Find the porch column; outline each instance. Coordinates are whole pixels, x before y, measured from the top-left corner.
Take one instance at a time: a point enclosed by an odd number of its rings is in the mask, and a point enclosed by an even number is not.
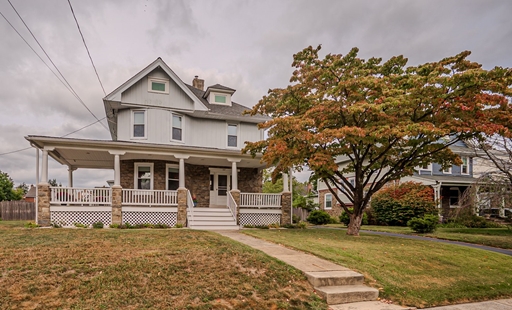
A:
[[[40,178],[40,170],[39,163],[40,165],[39,154],[39,150],[36,146],[35,148],[36,152],[36,183],[35,181],[36,187],[35,208],[35,219],[34,219],[37,224],[38,221],[38,186]]]
[[[68,187],[73,187],[73,171],[74,171],[77,169],[70,166],[68,166]]]
[[[183,227],[187,226],[187,196],[188,190],[185,188],[180,186],[177,191],[178,209],[177,220],[177,224],[182,225]]]
[[[53,150],[55,148],[44,147],[42,153],[42,172],[41,181],[37,185],[37,209],[37,224],[44,226],[50,226],[50,200],[51,192],[50,186],[48,183],[48,152]]]
[[[121,175],[120,160],[120,156],[125,155],[126,152],[118,151],[109,151],[109,154],[114,155],[114,186],[119,186],[120,188],[120,179]]]
[[[186,189],[185,178],[185,165],[184,160],[189,158],[189,156],[179,155],[174,155],[175,158],[179,159],[179,188],[177,189]]]
[[[111,202],[111,208],[112,224],[122,225],[122,188],[120,184],[120,177],[121,173],[120,164],[120,156],[124,155],[127,152],[117,151],[109,151],[110,155],[114,155],[114,184],[111,189],[112,193]]]
[[[289,192],[283,192],[281,195],[281,221],[280,225],[292,224],[291,209],[292,205],[291,204],[291,192],[287,191]]]
[[[48,151],[45,147],[42,152],[42,171],[41,182],[39,183],[48,183]]]
[[[232,180],[231,189],[234,190],[238,190],[238,176],[237,163],[241,161],[241,159],[234,159],[228,158],[228,161],[232,163]]]
[[[289,189],[289,181],[288,174],[283,172],[282,174],[283,184],[283,192],[287,192],[291,191]]]

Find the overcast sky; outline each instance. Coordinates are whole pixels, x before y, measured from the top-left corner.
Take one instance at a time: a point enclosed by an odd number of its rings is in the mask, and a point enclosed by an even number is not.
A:
[[[204,79],[206,86],[218,83],[237,89],[233,100],[252,107],[269,89],[288,85],[291,72],[292,55],[308,46],[322,44],[322,52],[346,54],[352,47],[360,47],[360,58],[381,57],[387,59],[395,55],[404,55],[412,65],[439,60],[466,50],[473,51],[470,60],[482,63],[485,68],[512,67],[512,1],[429,0],[421,1],[341,1],[297,1],[244,1],[240,0],[210,1],[157,1],[153,0],[113,1],[104,0],[88,1],[70,0],[107,94],[160,56],[185,82],[190,84],[195,74]],[[28,147],[25,135],[40,135],[61,136],[94,122],[94,118],[59,81],[0,15],[0,154]],[[102,100],[104,95],[84,48],[67,0],[10,0],[58,68],[82,99],[99,119],[105,115]],[[16,183],[35,183],[35,149],[0,156],[0,170],[9,174]],[[13,25],[46,62],[50,64],[7,0],[0,0],[0,11]],[[113,179],[113,171],[79,170],[74,173],[74,186],[103,186],[106,179]],[[110,135],[99,123],[69,137],[109,139]],[[49,176],[67,185],[67,169],[50,159]]]

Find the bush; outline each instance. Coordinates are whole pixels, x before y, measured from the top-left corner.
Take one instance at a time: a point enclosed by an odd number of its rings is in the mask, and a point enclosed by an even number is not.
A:
[[[405,226],[410,219],[415,218],[421,218],[428,214],[436,214],[437,212],[432,188],[415,182],[406,182],[396,186],[390,186],[383,189],[376,193],[372,198],[371,205],[376,222],[380,225],[401,226]]]
[[[24,227],[27,228],[36,228],[40,226],[34,222],[28,222],[24,224]]]
[[[111,228],[115,228],[113,229],[118,228],[119,228],[120,224],[110,224],[109,227]]]
[[[308,222],[315,225],[323,225],[327,224],[331,222],[331,216],[326,212],[322,210],[313,210],[309,215],[307,219]]]
[[[487,220],[483,217],[478,216],[474,214],[466,215],[456,217],[449,219],[447,223],[453,225],[458,225],[463,226],[469,228],[499,228],[503,227],[503,225],[493,222]]]
[[[439,217],[436,215],[427,214],[422,218],[414,218],[410,220],[407,222],[407,226],[409,226],[414,231],[418,233],[430,233],[434,232],[437,226],[439,221]]]
[[[350,221],[350,216],[347,212],[343,212],[339,217],[340,222],[348,226]],[[368,216],[365,211],[365,213],[363,213],[362,225],[368,225]],[[349,208],[349,211],[353,212],[353,208]]]
[[[92,224],[92,227],[96,229],[104,228],[104,224],[103,223],[99,221],[100,222],[96,222]]]
[[[302,219],[298,216],[294,214],[292,216],[292,223],[299,223],[301,220]]]
[[[85,224],[79,223],[74,223],[74,226],[78,228],[87,228],[90,226]]]

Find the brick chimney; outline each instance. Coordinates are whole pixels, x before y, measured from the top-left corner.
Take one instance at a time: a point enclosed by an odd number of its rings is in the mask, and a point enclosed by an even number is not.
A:
[[[199,79],[197,75],[193,78],[192,86],[197,89],[204,90],[204,81],[203,79]]]

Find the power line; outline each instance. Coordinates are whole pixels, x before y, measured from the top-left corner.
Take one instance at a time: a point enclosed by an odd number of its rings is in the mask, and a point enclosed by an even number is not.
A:
[[[27,29],[38,45],[46,56],[69,87],[77,97],[78,98],[80,103],[84,106],[95,119],[99,121],[99,119],[89,108],[78,95],[59,69],[58,68],[42,46],[37,39],[31,30],[25,22],[14,6],[11,2],[10,0],[7,0],[20,19]],[[104,128],[108,131],[110,130],[102,123],[101,123]]]
[[[72,6],[70,0],[68,0],[69,5],[73,16],[76,23],[77,27],[82,39],[84,45],[88,54],[90,60],[93,67],[98,80],[105,96],[106,96],[106,93],[94,63],[86,43],[82,32],[76,17]]]
[[[105,119],[107,117],[103,117],[103,118],[96,121],[80,128],[69,133],[64,135],[60,136],[61,138],[66,137],[77,132],[87,128]],[[27,150],[33,148],[31,147],[27,147],[25,148],[24,148],[8,152],[4,153],[0,153],[0,156],[5,155],[11,154]]]

